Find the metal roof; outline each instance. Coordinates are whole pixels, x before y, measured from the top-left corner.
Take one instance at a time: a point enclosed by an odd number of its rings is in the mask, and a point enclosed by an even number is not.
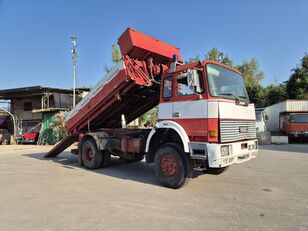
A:
[[[30,86],[28,87],[5,89],[0,90],[0,99],[12,99],[28,97],[39,96],[43,95],[45,93],[56,93],[73,94],[73,90],[71,89],[65,89],[48,87],[36,86]],[[91,89],[87,88],[78,88],[77,90],[76,88],[77,95],[78,94],[84,91],[88,91]]]

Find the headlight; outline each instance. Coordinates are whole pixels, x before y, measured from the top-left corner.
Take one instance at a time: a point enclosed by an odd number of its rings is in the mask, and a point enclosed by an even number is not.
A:
[[[230,154],[229,150],[229,146],[227,145],[223,145],[225,146],[221,146],[221,156],[228,156]]]

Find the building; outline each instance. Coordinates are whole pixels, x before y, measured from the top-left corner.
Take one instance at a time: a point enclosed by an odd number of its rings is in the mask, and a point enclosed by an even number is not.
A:
[[[73,105],[73,91],[69,89],[64,89],[47,87],[37,86],[28,87],[9,89],[0,90],[0,101],[5,102],[11,113],[14,115],[19,132],[24,133],[35,130],[40,130],[40,126],[44,121],[44,119],[49,119],[57,113],[61,111],[67,111],[71,109]],[[76,102],[79,102],[83,97],[89,90],[88,88],[77,88],[76,91]]]

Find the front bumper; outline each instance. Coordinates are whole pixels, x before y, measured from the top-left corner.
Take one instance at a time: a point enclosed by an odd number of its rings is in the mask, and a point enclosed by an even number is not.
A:
[[[191,158],[196,159],[203,159],[208,161],[209,167],[214,168],[219,168],[228,166],[232,164],[244,162],[256,157],[258,152],[258,143],[257,138],[253,140],[236,142],[219,144],[213,143],[204,143],[201,145],[205,147],[204,156],[200,155],[195,155],[193,149],[194,143],[190,143],[191,151]],[[221,154],[222,146],[229,146],[229,154],[224,156]],[[198,142],[199,146],[202,144]]]

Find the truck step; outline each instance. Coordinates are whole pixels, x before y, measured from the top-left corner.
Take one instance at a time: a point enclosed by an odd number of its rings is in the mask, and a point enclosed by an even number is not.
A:
[[[78,141],[78,135],[72,135],[67,137],[55,145],[49,152],[45,154],[44,158],[50,158],[55,157],[65,150],[68,147],[73,144],[73,143]]]

